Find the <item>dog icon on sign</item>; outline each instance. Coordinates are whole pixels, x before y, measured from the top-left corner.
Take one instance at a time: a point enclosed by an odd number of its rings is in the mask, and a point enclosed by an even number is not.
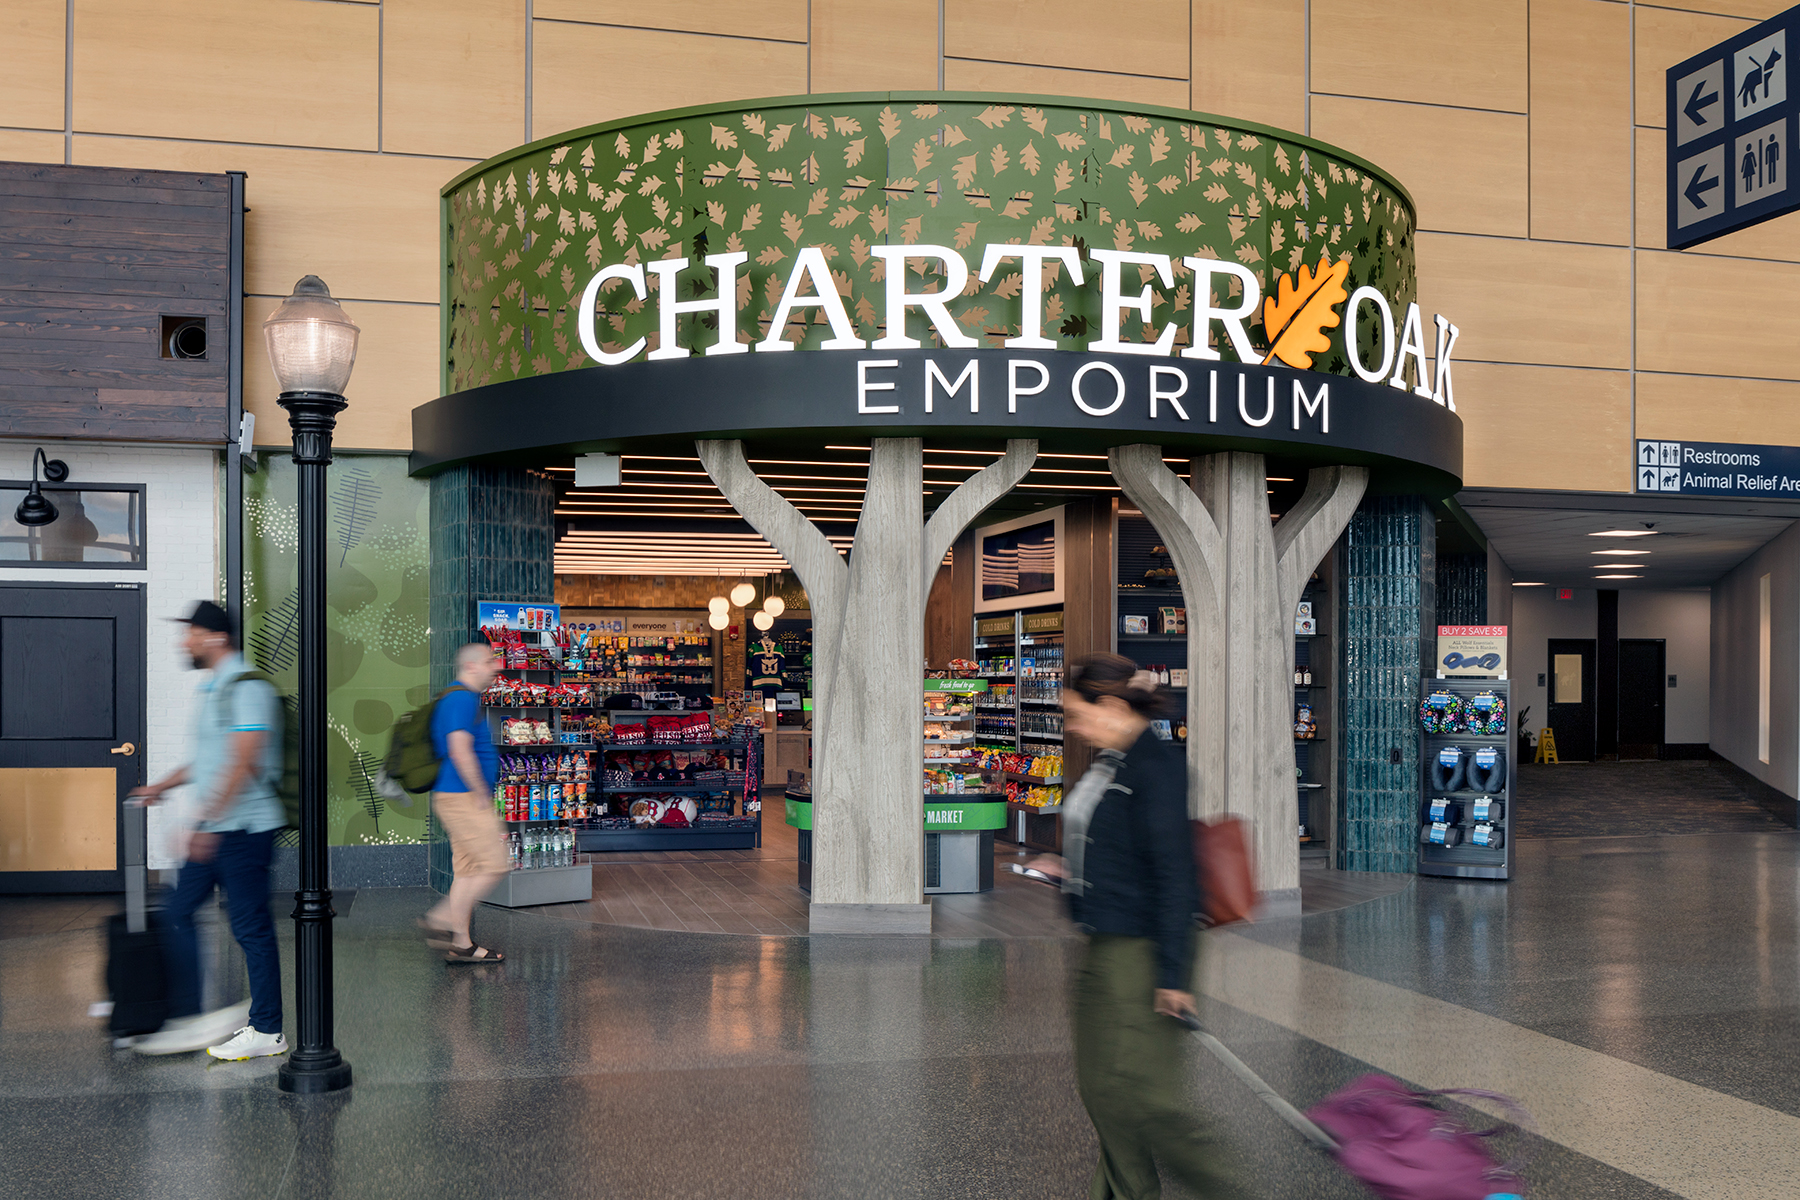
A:
[[[1666,491],[1680,491],[1682,487],[1682,471],[1678,468],[1660,468],[1660,475],[1659,490]]]

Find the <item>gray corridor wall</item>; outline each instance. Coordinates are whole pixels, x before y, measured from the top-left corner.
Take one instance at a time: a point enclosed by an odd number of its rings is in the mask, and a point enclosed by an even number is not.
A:
[[[1511,627],[1513,623],[1514,601],[1514,576],[1510,567],[1490,542],[1487,551],[1487,607],[1486,624]]]
[[[1793,525],[1712,586],[1711,603],[1710,742],[1713,750],[1788,797],[1800,795],[1800,632],[1800,524]],[[1759,581],[1765,574],[1771,578],[1770,737],[1768,761],[1761,760],[1758,751],[1759,649]]]
[[[1553,638],[1596,639],[1598,619],[1596,590],[1576,588],[1570,600],[1555,600],[1557,589],[1550,587],[1514,588],[1511,646],[1514,712],[1530,706],[1529,727],[1534,732],[1545,729],[1549,689],[1538,681],[1548,674],[1547,641]]]

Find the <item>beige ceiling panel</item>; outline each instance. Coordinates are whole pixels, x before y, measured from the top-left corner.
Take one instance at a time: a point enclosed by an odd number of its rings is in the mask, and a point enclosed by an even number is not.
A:
[[[391,151],[482,159],[525,142],[526,0],[386,0],[384,21],[382,149]]]
[[[1588,491],[1630,491],[1632,466],[1631,383],[1628,372],[1466,362],[1456,365],[1457,406],[1464,423],[1464,486],[1474,488],[1488,487]]]
[[[0,161],[44,163],[62,163],[64,159],[64,136],[57,133],[0,129]]]
[[[1631,113],[1630,12],[1625,6],[1593,0],[1535,0],[1530,9],[1531,36],[1530,189],[1532,237],[1622,245],[1630,241],[1631,201]]]
[[[1667,107],[1667,69],[1750,26],[1753,21],[1639,5],[1634,7],[1635,25],[1636,108],[1635,125],[1664,127]]]
[[[1637,378],[1636,437],[1755,444],[1800,445],[1800,383],[1793,382],[1639,372]]]
[[[1135,0],[1129,5],[1110,8],[1084,0],[944,0],[945,54],[952,57],[1185,79],[1189,77],[1189,7],[1186,0]]]
[[[1630,250],[1618,248],[1422,232],[1416,242],[1420,291],[1430,341],[1430,313],[1441,312],[1460,327],[1457,359],[1552,365],[1627,368],[1630,357]]]
[[[817,93],[881,90],[937,89],[938,82],[937,0],[898,0],[874,6],[863,0],[812,0],[811,15],[810,92]]]
[[[0,126],[62,130],[65,119],[65,96],[64,79],[67,14],[66,0],[7,0],[0,8],[0,43],[4,66],[0,70]]]
[[[533,17],[543,19],[803,42],[807,39],[807,0],[654,0],[654,4],[638,0],[534,0]],[[935,45],[936,7],[930,17]],[[540,37],[557,36],[554,31],[540,31]]]
[[[1194,0],[1192,6],[1191,107],[1200,111],[1245,119],[1297,131],[1305,129],[1306,105],[1306,0]]]
[[[285,296],[304,274],[318,274],[338,296],[437,303],[439,296],[439,188],[467,164],[446,159],[202,143],[77,136],[73,161],[82,164],[207,172],[247,171],[246,276],[248,292]]]
[[[343,308],[360,329],[356,362],[345,394],[349,405],[339,417],[333,444],[340,449],[411,451],[411,409],[438,396],[438,366],[439,310],[437,306],[347,301]],[[273,297],[248,297],[245,303],[245,408],[256,415],[255,441],[258,446],[289,445],[287,413],[276,404],[278,389],[260,331],[261,324],[281,302]]]
[[[176,138],[373,150],[377,147],[379,90],[379,9],[372,5],[279,0],[215,0],[202,11],[175,0],[75,0],[74,127],[77,131]]]
[[[1525,237],[1528,223],[1528,119],[1523,115],[1328,96],[1313,97],[1312,135],[1362,156],[1391,174],[1414,195],[1421,229]]]
[[[800,94],[806,91],[806,45],[783,42],[587,25],[554,25],[537,29],[533,49],[532,138],[552,136],[563,131],[651,111],[752,97]]]
[[[1639,129],[1637,133],[1637,244],[1644,249],[1666,250],[1666,131]],[[1800,212],[1771,219],[1737,232],[1703,243],[1684,252],[1689,255],[1720,255],[1800,262]]]
[[[1781,379],[1800,379],[1800,358],[1794,354],[1794,297],[1800,293],[1800,264],[1662,251],[1639,251],[1637,269],[1639,370]]]
[[[1527,111],[1527,0],[1432,0],[1431,4],[1396,0],[1312,0],[1311,81],[1312,91],[1517,112]]]
[[[948,59],[945,64],[946,89],[954,91],[987,91],[1083,97],[1110,102],[1151,104],[1183,108],[1187,107],[1188,81],[1001,63]]]

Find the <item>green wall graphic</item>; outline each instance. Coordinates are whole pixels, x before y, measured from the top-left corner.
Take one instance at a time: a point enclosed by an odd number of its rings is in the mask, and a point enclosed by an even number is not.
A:
[[[407,476],[407,460],[400,456],[339,456],[329,469],[327,490],[328,826],[332,845],[423,843],[426,839],[427,800],[417,797],[410,808],[392,804],[374,792],[372,778],[387,747],[394,718],[429,699],[429,483]],[[275,678],[286,696],[294,694],[298,656],[296,472],[287,453],[259,454],[260,472],[245,479],[245,615],[247,655]]]
[[[1412,200],[1390,177],[1348,153],[1290,133],[1177,109],[1101,107],[1066,99],[921,93],[787,98],[667,112],[578,130],[495,157],[453,181],[445,191],[445,392],[586,366],[571,309],[600,266],[688,256],[694,265],[679,278],[684,301],[716,295],[713,273],[697,264],[706,253],[746,252],[750,259],[738,276],[739,341],[761,341],[799,248],[819,246],[860,337],[874,338],[884,306],[883,260],[868,254],[872,244],[945,244],[974,256],[969,286],[950,306],[964,332],[993,347],[1018,333],[1019,260],[1005,262],[986,286],[975,279],[982,244],[1006,242],[1158,252],[1175,256],[1176,287],[1156,286],[1155,324],[1179,323],[1178,346],[1190,336],[1193,273],[1179,263],[1183,255],[1233,260],[1257,272],[1265,296],[1275,296],[1280,276],[1325,263],[1348,263],[1343,289],[1372,284],[1401,312],[1416,296]],[[1045,333],[1075,351],[1096,335],[1100,272],[1089,268],[1079,288],[1054,266],[1044,299]],[[657,295],[638,302],[624,283],[601,292],[599,341],[611,353],[643,337],[658,347]],[[1341,322],[1312,369],[1348,375]],[[681,318],[682,345],[712,344],[713,316]],[[814,308],[808,324],[794,323],[786,336],[811,349],[829,334]],[[1248,324],[1258,349],[1269,347],[1260,310]],[[1154,340],[1147,325],[1125,332],[1127,340]],[[1145,266],[1127,291],[1155,281]]]

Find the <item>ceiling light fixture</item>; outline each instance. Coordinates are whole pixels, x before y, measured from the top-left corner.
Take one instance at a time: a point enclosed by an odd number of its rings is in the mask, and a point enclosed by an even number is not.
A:
[[[1592,532],[1587,536],[1602,537],[1617,537],[1624,538],[1648,536],[1656,535],[1657,531],[1653,530],[1609,530]]]
[[[1632,574],[1607,574],[1605,575],[1599,575],[1594,578],[1598,579],[1639,579],[1643,576]]]
[[[1518,587],[1539,587],[1546,586],[1545,582],[1537,581],[1515,581],[1511,586]]]
[[[1630,549],[1617,548],[1593,551],[1593,555],[1604,556],[1636,556],[1652,554],[1648,549]]]

